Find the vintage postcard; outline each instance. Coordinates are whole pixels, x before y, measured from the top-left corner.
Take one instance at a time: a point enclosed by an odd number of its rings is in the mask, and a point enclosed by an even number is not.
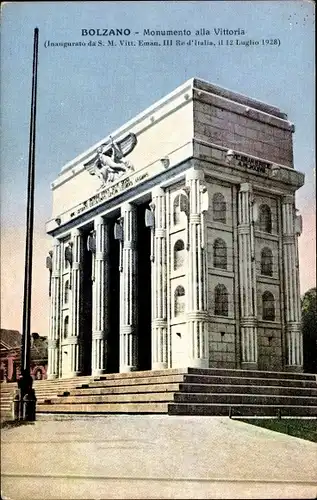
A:
[[[316,496],[317,339],[316,334],[315,131],[315,5],[310,1],[151,1],[35,2],[3,2],[1,13],[1,354],[2,494],[5,499],[188,498],[312,498]]]

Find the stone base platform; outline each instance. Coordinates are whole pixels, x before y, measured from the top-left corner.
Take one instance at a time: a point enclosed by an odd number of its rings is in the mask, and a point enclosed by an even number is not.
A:
[[[298,416],[317,417],[317,388],[316,375],[299,373],[220,369],[207,369],[186,368],[182,369],[174,369],[107,374],[97,377],[81,377],[73,379],[61,379],[33,382],[37,400],[37,417],[65,415],[142,414],[197,415],[242,416]],[[12,399],[16,384],[2,384],[1,393],[1,413],[2,419],[10,417]]]
[[[41,417],[67,414],[71,415],[134,414],[205,415],[240,416],[317,416],[317,390],[316,375],[311,374],[241,370],[184,368],[163,370],[108,374],[97,377],[89,377],[66,380],[45,381],[34,384],[38,400],[37,415]]]

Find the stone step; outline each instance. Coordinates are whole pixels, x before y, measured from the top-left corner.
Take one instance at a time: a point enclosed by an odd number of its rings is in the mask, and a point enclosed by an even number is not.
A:
[[[40,391],[35,390],[35,394],[37,398],[38,399],[42,399],[40,398],[45,397],[51,395],[58,395],[59,391],[54,391],[50,390]],[[15,393],[15,391],[11,391],[13,392],[7,394],[3,396],[1,396],[1,403],[2,405],[2,401],[10,400],[14,397]],[[72,389],[68,389],[69,392]]]
[[[89,387],[85,389],[75,389],[58,393],[58,397],[69,396],[76,396],[97,395],[120,394],[162,392],[175,392],[179,390],[180,384],[178,383],[162,383],[160,384],[137,385],[111,386],[101,387],[97,388],[93,387],[94,388]]]
[[[34,384],[54,384],[59,382],[64,383],[73,383],[76,379],[80,378],[84,380],[91,380],[95,377],[92,375],[81,375],[78,377],[58,378],[52,379],[34,380]]]
[[[13,398],[11,399],[9,399],[3,402],[1,402],[1,411],[5,410],[7,408],[12,408]],[[37,405],[42,403],[47,399],[50,397],[52,397],[52,394],[49,395],[49,394],[42,398],[37,398]],[[57,397],[57,395],[53,395],[56,397]]]
[[[317,384],[315,388],[278,386],[267,386],[261,385],[257,386],[253,385],[252,386],[239,384],[234,385],[232,384],[207,384],[185,383],[179,383],[179,389],[181,392],[210,393],[212,394],[217,393],[222,393],[224,394],[231,393],[262,394],[292,396],[304,396],[308,397],[310,396],[317,397]]]
[[[41,405],[54,404],[75,405],[89,404],[118,403],[125,402],[129,403],[165,401],[173,401],[183,403],[206,403],[263,405],[288,405],[317,406],[317,397],[293,396],[271,395],[236,393],[215,394],[199,393],[166,392],[154,393],[127,394],[91,395],[60,397],[47,399],[37,405],[40,412]]]
[[[78,413],[94,414],[113,413],[146,413],[163,414],[168,412],[168,402],[154,402],[152,403],[112,403],[90,404],[85,404],[67,405],[62,404],[46,405],[39,405],[37,412],[40,415],[44,413],[69,413],[73,414]]]
[[[69,389],[76,388],[74,387],[78,386],[78,380],[76,383],[72,384],[58,384],[50,386],[37,386],[33,385],[33,389],[37,392],[45,392],[54,391],[54,392],[69,388]],[[87,382],[85,382],[83,383],[89,384],[88,380]]]
[[[101,375],[97,377],[94,377],[94,380],[126,380],[138,378],[166,377],[167,376],[180,375],[188,372],[189,368],[168,368],[170,369],[157,370],[153,370],[135,371],[123,373],[112,373]]]
[[[306,380],[311,380],[316,381],[317,374],[302,373],[296,372],[285,372],[287,371],[279,372],[270,371],[252,370],[213,368],[199,369],[201,368],[188,368],[188,374],[201,375],[231,376],[239,377],[256,378],[264,378],[283,379]]]
[[[85,381],[89,381],[94,380],[95,377],[91,375],[86,375],[88,376],[84,376],[69,378],[62,378],[38,380],[34,380],[33,382],[33,386],[42,385],[44,385],[51,386],[55,384],[72,384],[78,382],[79,379]],[[6,388],[15,387],[17,386],[17,382],[9,382],[5,383],[1,383],[1,391],[5,389]]]
[[[7,399],[11,397],[12,397],[15,392],[16,391],[12,391],[4,394],[1,394],[0,400],[2,403],[2,401]]]
[[[214,416],[269,416],[292,416],[317,417],[317,406],[303,406],[289,405],[285,406],[281,405],[253,405],[211,404],[178,403],[177,403],[170,403],[168,406],[168,411],[169,415]]]
[[[316,383],[313,379],[309,380],[278,379],[270,378],[252,378],[229,376],[203,375],[187,374],[182,374],[180,375],[171,375],[163,377],[139,377],[135,379],[114,379],[95,381],[91,383],[78,385],[76,389],[88,388],[111,387],[139,385],[162,384],[173,383],[182,383],[219,384],[249,385],[250,386],[256,385],[293,387],[300,387],[315,388],[317,387]]]
[[[176,392],[180,390],[181,392],[210,393],[243,393],[281,395],[317,396],[317,388],[294,387],[264,386],[257,386],[220,384],[173,383],[175,384],[161,384],[143,385],[121,386],[112,386],[96,388],[78,389],[63,392],[56,394],[60,397],[65,396],[77,396],[98,395],[121,394],[143,393],[160,392]]]
[[[78,379],[72,379],[61,379],[34,381],[33,385],[38,403],[51,396],[57,396],[59,391],[70,390],[74,388],[78,385]],[[9,412],[11,415],[12,402],[14,394],[18,387],[16,382],[12,383],[1,383],[0,404],[1,412]],[[82,377],[81,380],[87,383],[94,380],[94,378],[90,376],[88,377]]]
[[[105,379],[93,382],[89,384],[85,384],[77,385],[76,389],[88,388],[111,387],[126,386],[139,385],[162,384],[183,382],[184,378],[184,374],[177,374],[175,375],[156,376],[148,377],[127,378],[119,379]]]
[[[3,393],[1,393],[0,401],[7,399],[9,397],[13,397],[13,396],[15,392],[15,390],[13,390]]]
[[[57,396],[60,393],[65,392],[69,392],[76,388],[69,387],[65,387],[67,388],[60,387],[62,388],[57,388],[57,390],[53,389],[49,390],[47,389],[40,389],[42,390],[35,389],[35,393],[37,398],[40,398],[45,397],[51,395]]]
[[[3,412],[1,411],[0,417],[0,421],[2,422],[6,421],[10,421],[13,420],[11,413],[12,412]]]
[[[74,396],[60,397],[49,399],[44,400],[38,407],[39,411],[42,404],[46,405],[49,404],[68,404],[73,405],[84,404],[88,404],[117,403],[126,402],[130,403],[139,402],[163,402],[174,401],[174,392],[167,392],[153,393],[149,393],[133,394],[122,394],[100,395],[92,395]]]
[[[83,383],[88,384],[94,382],[94,379],[84,381],[76,379],[73,383],[66,383],[68,384],[62,383],[57,383],[48,385],[46,384],[33,384],[33,389],[36,391],[44,391],[59,390],[65,388],[71,388],[75,387],[80,384],[78,383]]]
[[[316,406],[317,410],[317,397],[294,396],[274,395],[250,394],[240,393],[213,394],[191,393],[182,393],[180,392],[175,394],[175,402],[202,403],[215,403],[251,405],[291,405]]]
[[[252,378],[242,377],[228,376],[200,375],[189,374],[184,376],[184,383],[211,384],[227,384],[256,386],[265,385],[263,386],[292,387],[299,387],[316,388],[316,383],[313,379],[307,380],[300,380],[272,378]]]
[[[11,397],[9,397],[5,399],[1,400],[0,407],[2,409],[6,406],[10,404],[13,400],[13,396]]]
[[[77,386],[80,380],[81,383],[86,383],[93,382],[95,378],[88,377],[90,378],[71,379],[66,382],[59,381],[59,379],[50,381],[35,381],[33,384],[33,388],[36,392],[58,390],[62,390],[68,388],[72,388]],[[1,387],[1,399],[4,395],[13,393],[14,391],[18,389],[17,383],[9,383]]]
[[[231,376],[253,378],[275,378],[279,379],[281,378],[299,380],[311,380],[316,381],[316,375],[314,374],[291,372],[279,372],[255,370],[232,369],[218,368],[208,368],[204,369],[194,368],[169,368],[171,369],[137,371],[125,373],[117,373],[105,374],[95,378],[95,380],[123,380],[123,379],[165,376],[180,374],[210,375],[219,376]]]

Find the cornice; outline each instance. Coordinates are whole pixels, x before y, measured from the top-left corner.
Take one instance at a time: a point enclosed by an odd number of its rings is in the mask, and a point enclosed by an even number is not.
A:
[[[143,128],[148,128],[155,125],[159,118],[161,119],[170,112],[170,105],[176,101],[179,101],[177,106],[172,108],[174,109],[178,108],[180,104],[184,105],[190,101],[192,97],[192,93],[193,79],[190,79],[163,98],[159,100],[114,131],[96,143],[72,160],[63,166],[59,177],[75,168],[76,173],[83,168],[78,169],[78,165],[81,168],[91,155],[93,155],[98,147],[103,144],[109,139],[109,135],[116,141],[123,136],[137,127],[144,121],[144,125],[137,131],[137,135],[143,132]],[[58,183],[58,178],[53,184],[53,189]],[[160,112],[164,116],[152,116]],[[162,111],[166,108],[165,112]]]

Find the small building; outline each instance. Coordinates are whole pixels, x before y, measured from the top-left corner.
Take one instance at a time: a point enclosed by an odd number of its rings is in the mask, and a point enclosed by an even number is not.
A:
[[[17,380],[17,372],[19,369],[20,361],[21,335],[19,331],[15,330],[4,329],[0,329],[0,355],[1,359],[0,364],[0,380],[9,382]]]
[[[47,337],[41,336],[37,333],[31,333],[31,374],[35,380],[41,380],[47,378],[47,373],[48,351],[48,342]]]
[[[302,371],[303,363],[297,239],[301,232],[301,218],[295,207],[295,192],[304,184],[304,175],[294,168],[292,137],[295,129],[285,113],[276,107],[194,78],[184,84],[64,166],[52,184],[53,212],[46,231],[53,237],[53,247],[47,260],[50,275],[51,303],[48,351],[48,378],[179,367],[216,367],[282,371]]]
[[[1,349],[0,380],[7,382],[14,382],[19,378],[21,371],[21,346],[22,336],[19,331],[5,329],[1,329],[0,341]],[[32,377],[37,380],[46,379],[48,351],[47,342],[47,338],[39,335],[38,333],[31,333],[31,351],[30,356],[31,360],[30,369]]]

